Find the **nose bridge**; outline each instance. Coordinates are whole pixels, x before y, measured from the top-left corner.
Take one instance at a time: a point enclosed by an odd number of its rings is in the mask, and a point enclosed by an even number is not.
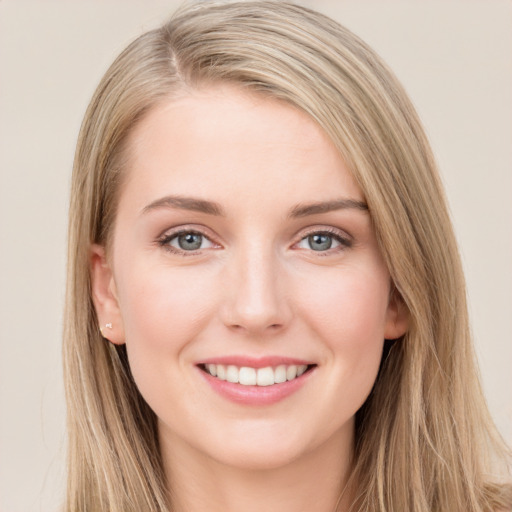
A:
[[[270,244],[253,240],[243,244],[234,252],[230,267],[229,278],[230,283],[226,283],[230,290],[227,299],[224,322],[231,327],[236,327],[252,333],[260,333],[269,329],[274,330],[284,327],[289,320],[290,311],[283,288],[283,276],[280,267],[279,259],[276,252]]]

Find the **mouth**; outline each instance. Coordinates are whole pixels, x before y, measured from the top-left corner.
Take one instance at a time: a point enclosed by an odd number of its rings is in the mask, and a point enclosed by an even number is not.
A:
[[[231,364],[225,364],[206,363],[198,365],[200,369],[215,379],[226,382],[243,386],[250,386],[265,387],[277,385],[296,380],[317,366],[314,364],[282,364],[275,366],[256,367],[246,366],[238,366]]]
[[[230,356],[220,356],[196,362],[197,369],[211,389],[222,397],[239,405],[250,406],[269,406],[286,399],[296,393],[310,381],[318,365],[310,361],[283,356],[274,356],[254,357],[242,355],[234,355]]]

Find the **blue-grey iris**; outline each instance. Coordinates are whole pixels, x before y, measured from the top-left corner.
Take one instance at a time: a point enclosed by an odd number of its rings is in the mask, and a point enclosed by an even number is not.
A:
[[[202,235],[198,233],[186,233],[178,236],[178,244],[181,249],[188,251],[193,250],[197,250],[201,247],[203,239]]]
[[[317,251],[324,251],[330,249],[332,245],[332,236],[325,234],[318,233],[320,234],[316,234],[308,236],[308,243],[312,250]]]

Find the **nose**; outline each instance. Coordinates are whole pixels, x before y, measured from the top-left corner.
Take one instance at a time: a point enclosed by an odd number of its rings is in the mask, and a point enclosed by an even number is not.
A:
[[[260,336],[281,331],[289,324],[292,314],[290,305],[287,295],[285,279],[278,257],[272,253],[272,249],[262,250],[261,245],[239,251],[230,262],[224,286],[224,302],[221,311],[222,321],[228,328],[242,332],[248,335],[256,335]]]

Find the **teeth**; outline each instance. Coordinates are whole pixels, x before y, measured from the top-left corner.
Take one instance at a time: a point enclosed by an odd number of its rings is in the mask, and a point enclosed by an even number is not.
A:
[[[297,367],[297,377],[301,376],[306,370],[307,369],[307,365],[301,365]]]
[[[288,365],[286,376],[288,381],[293,380],[297,375],[297,366],[295,365],[290,365],[289,367]]]
[[[226,374],[226,380],[229,382],[234,383],[238,383],[239,381],[239,371],[237,367],[235,366],[230,365],[227,367]]]
[[[257,386],[266,386],[273,385],[275,382],[274,374],[274,370],[270,367],[264,367],[266,368],[261,368],[257,370]]]
[[[249,367],[238,367],[233,365],[207,364],[204,369],[211,375],[221,380],[248,386],[268,386],[289,381],[301,376],[307,369],[307,365],[280,365],[274,368],[270,367],[259,368],[257,369]]]
[[[243,385],[256,385],[257,381],[257,377],[256,370],[253,368],[245,367],[241,367],[239,373],[239,383]]]
[[[226,380],[226,370],[224,365],[217,365],[217,367],[216,376],[221,380]]]
[[[282,383],[287,381],[286,377],[287,373],[286,366],[284,365],[280,365],[275,369],[274,374],[274,382],[277,383]]]

